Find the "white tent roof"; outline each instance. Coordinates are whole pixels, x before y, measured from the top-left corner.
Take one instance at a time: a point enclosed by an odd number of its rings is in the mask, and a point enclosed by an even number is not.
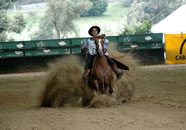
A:
[[[181,7],[176,10],[171,14],[165,18],[157,24],[152,27],[151,31],[154,33],[185,33],[186,31],[186,5],[182,5]]]

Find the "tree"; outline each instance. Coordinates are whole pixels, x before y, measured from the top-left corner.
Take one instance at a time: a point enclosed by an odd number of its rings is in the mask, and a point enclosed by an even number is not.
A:
[[[130,8],[127,18],[127,28],[126,25],[122,31],[122,34],[133,34],[144,33],[148,33],[150,30],[152,25],[157,23],[167,16],[180,6],[185,3],[185,0],[165,0],[167,1],[159,0],[133,0],[133,2]]]
[[[21,33],[21,31],[25,28],[25,24],[26,24],[24,19],[23,16],[24,15],[19,14],[15,16],[14,15],[14,20],[10,18],[7,16],[7,12],[6,9],[10,8],[13,2],[15,2],[15,0],[1,0],[0,3],[0,42],[6,41],[8,40],[7,36],[7,32]]]
[[[107,0],[90,0],[90,3],[91,1],[93,5],[92,8],[91,8],[88,10],[83,12],[83,13],[80,15],[84,17],[85,16],[100,16],[101,15],[106,11],[108,4]]]
[[[40,28],[38,32],[38,35],[41,35],[42,32],[43,37],[41,38],[45,38],[48,39],[48,35],[46,35],[43,33],[45,32],[49,34],[49,30],[51,34],[51,31],[53,34],[53,30],[55,30],[57,35],[56,38],[63,38],[68,36],[68,33],[76,32],[76,29],[74,24],[73,21],[74,20],[80,17],[80,14],[84,11],[90,9],[92,5],[89,1],[85,0],[78,0],[75,2],[67,0],[59,1],[61,0],[48,0],[48,7],[49,7],[45,14],[44,18],[41,20],[40,24]],[[45,21],[49,22],[48,23],[45,28],[42,28],[41,24]],[[52,27],[48,30],[48,26]],[[52,37],[54,36],[49,36]],[[40,38],[39,36],[38,39]]]
[[[135,34],[139,34],[150,33],[150,32],[152,25],[147,21],[142,21],[144,22],[140,25],[135,25],[131,27],[127,27],[127,26],[124,27],[121,35],[126,35]]]
[[[53,39],[54,35],[53,32],[53,28],[54,28],[52,23],[49,18],[50,17],[43,17],[41,20],[39,27],[40,28],[39,31],[37,31],[31,34],[31,39],[34,40],[39,40],[37,39],[42,40],[49,39]]]
[[[135,0],[122,0],[124,8],[125,7],[130,7],[131,5],[134,1]]]
[[[10,8],[13,3],[14,2],[17,0],[0,0],[0,10],[4,10]]]
[[[184,3],[185,3],[185,0],[151,0],[136,0],[133,2],[127,17],[127,23],[128,25],[132,25],[136,24],[138,25],[142,23],[145,20],[149,21],[151,24],[155,24],[157,23],[167,16]]]
[[[8,30],[16,33],[20,33],[24,30],[26,23],[22,14],[18,14],[14,16],[14,21],[10,21],[10,23],[9,27],[10,29]]]

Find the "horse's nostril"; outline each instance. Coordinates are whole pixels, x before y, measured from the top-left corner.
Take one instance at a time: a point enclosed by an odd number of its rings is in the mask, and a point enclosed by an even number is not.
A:
[[[99,55],[103,55],[103,52],[99,51]]]
[[[99,49],[99,53],[102,53],[101,49],[100,51]]]

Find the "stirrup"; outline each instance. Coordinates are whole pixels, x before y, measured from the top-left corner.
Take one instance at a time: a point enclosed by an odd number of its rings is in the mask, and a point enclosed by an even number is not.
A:
[[[124,72],[122,71],[120,72],[118,72],[117,75],[117,79],[121,79],[122,75],[123,77]]]

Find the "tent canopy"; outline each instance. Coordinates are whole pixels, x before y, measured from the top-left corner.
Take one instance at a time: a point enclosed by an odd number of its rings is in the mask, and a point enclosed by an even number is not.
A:
[[[186,5],[183,5],[180,7],[168,16],[158,23],[152,27],[151,32],[156,33],[186,33]]]

